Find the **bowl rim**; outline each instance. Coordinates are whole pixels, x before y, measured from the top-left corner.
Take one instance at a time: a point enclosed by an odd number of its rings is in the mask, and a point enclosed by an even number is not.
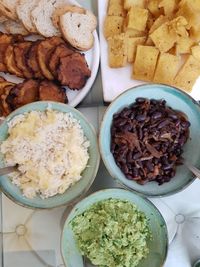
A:
[[[170,196],[182,191],[188,187],[196,180],[196,176],[192,176],[191,180],[181,187],[166,193],[156,194],[145,193],[132,188],[122,182],[119,178],[115,176],[108,164],[103,151],[104,150],[102,144],[102,137],[103,133],[102,132],[105,127],[106,123],[105,123],[107,115],[109,114],[111,108],[115,105],[116,101],[120,99],[120,98],[134,90],[143,87],[141,88],[149,87],[148,91],[149,89],[150,91],[152,87],[157,86],[161,87],[162,89],[166,88],[170,88],[170,89],[178,92],[191,100],[193,104],[198,106],[200,108],[200,104],[191,96],[185,92],[180,89],[176,87],[164,84],[152,83],[145,83],[147,84],[143,84],[132,87],[123,92],[116,97],[109,105],[104,113],[102,120],[100,124],[99,138],[98,138],[100,154],[103,162],[106,168],[113,179],[124,188],[132,192],[134,192],[140,195],[145,197],[158,198]],[[118,167],[117,164],[115,162],[115,167],[119,168]]]
[[[144,196],[141,195],[136,192],[132,192],[124,188],[117,188],[111,187],[113,188],[101,189],[99,190],[94,192],[80,200],[81,201],[77,202],[69,212],[66,218],[62,228],[60,241],[61,251],[62,258],[65,265],[67,266],[67,264],[65,261],[64,253],[63,249],[64,235],[64,230],[67,223],[68,218],[73,211],[74,213],[77,208],[77,204],[78,205],[82,202],[84,202],[88,200],[90,198],[92,198],[97,195],[101,193],[101,192],[105,192],[109,193],[120,191],[120,192],[124,192],[124,195],[128,194],[132,194],[141,199],[145,202],[147,202],[152,208],[156,210],[165,227],[163,227],[164,231],[166,244],[165,247],[165,253],[163,261],[160,267],[164,266],[164,265],[166,261],[169,249],[169,238],[166,221],[165,220],[163,216],[159,210],[149,199]],[[94,202],[97,203],[98,201]],[[109,197],[112,198],[112,197],[113,196]]]
[[[75,113],[83,120],[87,123],[88,129],[89,127],[94,137],[96,145],[96,161],[94,170],[93,170],[91,175],[92,179],[89,182],[85,188],[83,188],[79,196],[76,196],[71,199],[71,201],[62,203],[57,205],[51,204],[49,208],[43,205],[38,204],[34,206],[31,204],[25,204],[16,199],[13,195],[6,191],[2,185],[1,181],[0,184],[0,189],[10,200],[19,205],[23,207],[35,210],[51,210],[60,207],[73,205],[78,202],[82,195],[85,195],[88,190],[89,190],[95,179],[99,168],[100,162],[100,153],[96,131],[94,127],[88,120],[80,111],[73,107],[67,104],[62,103],[53,101],[36,101],[38,102],[34,102],[30,103],[18,108],[9,114],[3,121],[0,126],[0,128],[6,123],[7,123],[15,117],[21,114],[28,113],[32,111],[37,111],[37,108],[34,108],[30,111],[20,112],[23,108],[39,105],[46,105],[45,111],[49,108],[55,110],[52,105],[59,106],[69,109],[67,112],[59,111],[63,113],[67,113],[71,112],[72,114]],[[67,193],[67,190],[62,194],[60,195],[63,195],[66,191]],[[21,189],[18,187],[20,191],[21,193]],[[55,196],[53,196],[49,198],[53,198]],[[57,196],[58,194],[54,195]],[[9,175],[4,175],[7,176]],[[41,200],[42,202],[42,197]]]
[[[200,259],[198,259],[193,263],[192,267],[196,267],[200,266]]]

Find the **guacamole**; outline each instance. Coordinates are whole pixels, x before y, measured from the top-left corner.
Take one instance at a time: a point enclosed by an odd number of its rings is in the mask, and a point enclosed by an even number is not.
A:
[[[137,266],[141,259],[145,258],[148,255],[149,251],[147,243],[151,236],[148,224],[148,220],[143,212],[139,211],[136,206],[129,202],[116,199],[106,199],[108,200],[101,201],[93,205],[83,213],[75,217],[70,223],[76,239],[79,248],[82,255],[86,256],[94,265],[102,267],[133,267]]]

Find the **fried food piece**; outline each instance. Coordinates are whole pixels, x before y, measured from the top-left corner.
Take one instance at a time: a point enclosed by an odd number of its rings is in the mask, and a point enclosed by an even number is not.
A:
[[[9,86],[14,86],[15,84],[11,82],[9,82],[5,80],[3,81],[1,81],[0,84],[0,96],[4,94],[5,90],[6,87]],[[2,76],[1,79],[3,79]]]
[[[125,38],[125,34],[123,32],[122,34],[113,36],[108,39],[108,51],[109,57],[108,55],[109,66],[112,68],[117,68],[125,66],[127,62],[128,56],[128,38]]]
[[[12,41],[12,37],[11,35],[3,34],[1,35],[0,36],[0,71],[5,72],[7,71],[7,68],[5,64],[4,63],[4,55],[5,51],[8,46]]]
[[[41,71],[37,58],[37,50],[38,46],[41,41],[37,41],[33,43],[32,44],[29,48],[26,55],[26,63],[28,67],[32,72],[34,77],[40,79],[44,79],[44,77]]]
[[[124,22],[124,18],[120,16],[107,16],[104,23],[104,35],[106,39],[108,38],[116,35],[122,33],[123,26]]]
[[[74,53],[74,51],[65,44],[60,44],[53,50],[50,58],[48,66],[51,72],[56,79],[57,75],[57,72],[58,66],[60,62],[60,58],[62,58],[70,55]]]
[[[111,16],[120,16],[125,17],[126,15],[126,11],[124,9],[124,1],[122,0],[110,0],[108,6],[108,15]]]
[[[48,38],[43,41],[40,42],[37,47],[37,56],[40,68],[45,78],[46,78],[49,80],[53,80],[54,78],[48,68],[48,64],[52,50],[58,45],[64,43],[64,40],[58,37],[50,37],[52,38]]]
[[[6,100],[9,94],[13,87],[11,84],[10,86],[6,86],[5,89],[5,90],[4,94],[0,96],[1,103],[2,115],[5,117],[11,113],[12,111],[11,107],[10,106],[7,102]]]
[[[68,101],[66,93],[66,90],[63,88],[50,81],[45,81],[47,80],[40,82],[39,91],[39,100],[44,101],[52,101],[64,103],[67,103]]]
[[[74,53],[71,55],[60,59],[60,64],[58,68],[58,79],[62,85],[66,85],[67,86],[71,89],[73,90],[77,89],[77,90],[81,89],[85,86],[87,79],[91,76],[91,72],[86,62],[84,54],[76,53]]]
[[[185,62],[179,71],[174,80],[174,85],[179,88],[187,92],[191,92],[194,85],[197,79],[200,75],[200,63],[198,59],[197,59],[192,55],[190,55],[186,60]]]
[[[5,72],[9,71],[8,70],[6,65],[4,61],[4,57],[5,53],[6,50],[9,45],[10,44],[11,44],[18,41],[23,40],[23,37],[20,35],[1,34],[0,37],[0,71]]]
[[[156,48],[152,46],[148,46],[138,45],[137,48],[136,56],[134,64],[133,73],[134,80],[135,79],[146,81],[152,81],[153,79],[157,61],[159,54],[159,50]]]
[[[157,65],[154,76],[154,82],[158,83],[169,84],[169,85],[172,84],[175,77],[178,71],[180,64],[180,56],[176,56],[168,53],[162,53],[159,58],[157,64]]]
[[[3,82],[7,81],[2,77],[0,75],[0,83]]]
[[[141,8],[133,6],[132,6],[129,11],[128,14],[127,18],[128,18],[127,24],[127,28],[130,29],[132,29],[140,31],[145,31],[146,26],[148,17],[148,10],[146,9]]]
[[[26,55],[28,51],[32,44],[32,42],[28,41],[24,42],[22,42],[15,45],[14,47],[14,51],[15,61],[17,66],[21,71],[22,72],[24,77],[27,78],[31,78],[33,77],[33,73],[29,69],[26,63]]]
[[[5,53],[4,62],[7,68],[8,72],[10,72],[10,73],[15,75],[19,77],[23,77],[23,73],[22,72],[17,66],[15,61],[14,50],[14,45],[9,45],[6,50]]]
[[[12,88],[6,100],[7,102],[10,106],[12,110],[14,110],[26,104],[34,102],[38,100],[39,98],[39,82],[35,80],[31,79],[25,81],[24,82],[17,85]]]

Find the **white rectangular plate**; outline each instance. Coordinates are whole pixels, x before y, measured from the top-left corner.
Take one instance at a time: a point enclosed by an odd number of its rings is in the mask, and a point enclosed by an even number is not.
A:
[[[106,16],[107,10],[108,0],[98,0],[99,25],[100,44],[101,56],[101,66],[102,76],[103,92],[104,102],[110,102],[116,98],[120,94],[128,89],[138,85],[146,83],[141,81],[131,79],[132,68],[131,63],[122,68],[110,68],[108,62],[108,51],[107,42],[104,36],[103,31],[104,21]],[[200,100],[200,76],[194,86],[192,91],[190,95],[196,100]]]

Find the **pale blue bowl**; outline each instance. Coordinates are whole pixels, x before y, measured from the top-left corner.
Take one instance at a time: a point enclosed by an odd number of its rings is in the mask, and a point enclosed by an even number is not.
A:
[[[61,104],[61,103],[41,101],[42,102],[37,102],[26,105],[18,109],[9,115],[0,127],[0,142],[6,139],[8,135],[8,129],[7,122],[17,115],[21,114],[35,110],[40,111],[44,111],[50,105],[53,110],[55,110],[66,113],[70,112],[80,123],[84,131],[85,135],[90,142],[88,167],[84,170],[82,174],[83,178],[64,192],[63,194],[58,194],[52,197],[46,199],[42,199],[38,196],[32,199],[29,199],[23,196],[21,190],[16,186],[12,183],[8,176],[2,176],[0,180],[0,185],[2,190],[5,194],[7,196],[16,203],[26,207],[33,208],[47,209],[70,204],[76,200],[81,196],[88,190],[95,178],[98,170],[100,158],[97,139],[96,134],[92,126],[80,112],[73,108],[65,104]],[[0,154],[0,167],[4,166],[3,156],[4,155]]]
[[[155,206],[148,200],[143,198],[138,195],[123,189],[105,189],[92,194],[84,199],[74,206],[73,210],[70,213],[64,225],[61,242],[61,246],[64,262],[67,267],[84,267],[83,259],[77,246],[75,238],[72,230],[70,225],[70,221],[76,216],[82,213],[86,210],[92,205],[97,202],[111,198],[123,200],[126,200],[136,205],[138,209],[145,213],[146,216],[149,220],[149,225],[152,235],[152,240],[148,241],[148,245],[150,252],[146,259],[142,260],[138,266],[139,267],[163,267],[167,255],[168,247],[168,241],[167,228],[164,220],[162,216]]]
[[[111,139],[110,130],[114,114],[120,111],[125,107],[133,103],[137,97],[143,97],[151,99],[164,99],[167,101],[167,105],[176,110],[183,111],[188,117],[191,124],[190,131],[190,138],[185,145],[183,157],[200,169],[200,107],[196,101],[187,94],[175,88],[169,86],[156,84],[147,84],[130,89],[122,94],[112,102],[105,113],[101,126],[99,141],[100,147],[100,152],[105,165],[111,176],[124,186],[130,190],[136,191],[141,194],[152,197],[165,196],[173,194],[183,189],[194,181],[194,177],[190,171],[186,167],[182,166],[177,167],[176,176],[169,182],[159,186],[156,182],[150,182],[144,185],[140,185],[134,181],[128,180],[116,164],[113,156],[110,150],[110,145]]]

